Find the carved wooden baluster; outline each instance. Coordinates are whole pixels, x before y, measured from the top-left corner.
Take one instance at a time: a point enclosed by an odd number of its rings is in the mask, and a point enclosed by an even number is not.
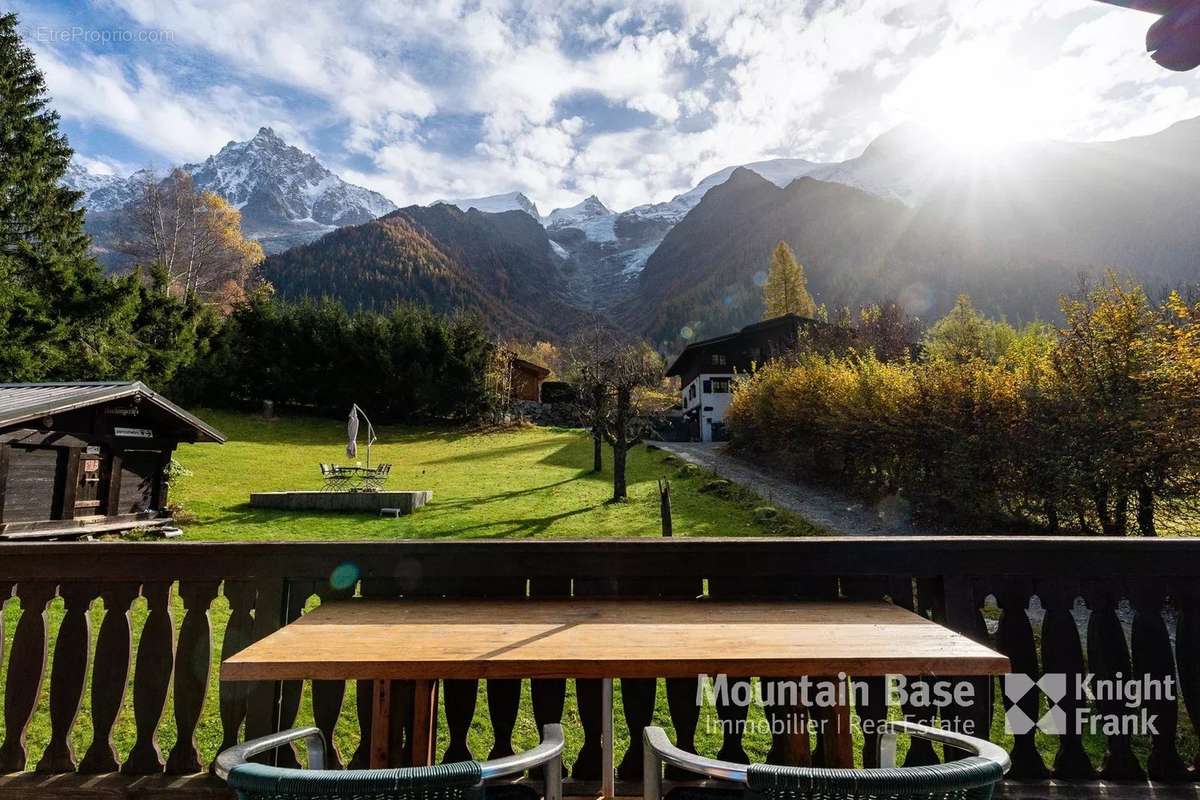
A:
[[[113,735],[114,725],[125,699],[131,662],[131,631],[130,608],[140,589],[137,584],[121,583],[103,586],[100,593],[104,609],[104,616],[100,626],[92,669],[91,690],[92,743],[78,767],[80,773],[102,773],[115,772],[119,766]]]
[[[688,752],[695,752],[695,736],[701,708],[696,701],[697,679],[693,677],[681,678],[668,678],[665,682],[665,691],[670,719],[675,732],[675,745]],[[686,600],[697,600],[703,593],[703,580],[700,576],[691,577],[685,576],[666,579],[661,588],[663,596]],[[684,779],[687,773],[674,767],[667,766],[665,774],[668,779]],[[637,738],[641,743],[641,734]]]
[[[986,644],[988,637],[985,621],[981,613],[980,592],[972,579],[962,576],[944,576],[943,581],[943,603],[937,620],[949,628],[981,644]],[[941,716],[955,731],[988,740],[991,728],[993,701],[993,685],[991,676],[946,678],[956,685],[968,685],[972,687],[971,700],[960,705],[954,704],[942,709]],[[954,748],[945,748],[944,752],[946,761],[964,758],[967,754]]]
[[[893,602],[925,617],[931,602],[930,597],[935,593],[934,582],[928,579],[915,579],[901,577],[889,579]],[[925,766],[939,763],[938,757],[931,742],[925,739],[912,738],[903,766]],[[925,724],[931,724],[933,720],[933,709],[925,705],[920,705],[911,701],[902,704],[902,711],[906,719]],[[924,680],[923,676],[905,676],[907,686],[911,695]]]
[[[478,681],[473,679],[452,679],[443,681],[443,704],[447,722],[448,740],[442,761],[448,763],[471,760],[472,756],[468,744],[468,737],[476,709],[478,692]]]
[[[22,583],[17,586],[16,595],[20,600],[22,612],[14,633],[4,694],[4,707],[5,737],[0,749],[0,773],[24,771],[27,763],[26,730],[36,708],[44,674],[47,651],[46,608],[55,595],[55,585],[51,583]]]
[[[252,613],[256,599],[256,589],[252,581],[227,581],[223,585],[223,592],[230,606],[230,613],[221,650],[221,657],[223,661],[250,645],[253,637],[253,622]],[[246,717],[247,707],[248,684],[241,681],[220,681],[219,686],[219,705],[222,728],[222,741],[218,753],[237,744],[241,727]]]
[[[174,666],[174,628],[170,606],[171,584],[167,582],[144,583],[142,593],[147,602],[148,614],[142,630],[135,663],[133,697],[136,738],[129,756],[120,770],[124,774],[149,774],[162,772],[165,767],[157,739],[157,729],[164,712]]]
[[[1174,599],[1180,612],[1177,622],[1176,647],[1181,695],[1189,716],[1193,721],[1200,720],[1200,589],[1191,582],[1172,588]],[[1200,774],[1200,751],[1193,762],[1193,768]]]
[[[768,764],[791,766],[809,766],[812,761],[811,744],[807,726],[810,710],[803,707],[795,678],[780,678],[762,677],[759,682],[764,702],[764,712],[772,733],[771,745],[765,759]]]
[[[618,776],[623,780],[640,781],[643,775],[644,763],[644,729],[652,723],[656,704],[657,679],[651,678],[622,679],[620,680],[622,709],[630,736],[629,745],[617,769]],[[618,581],[616,589],[619,594],[626,596],[646,595],[648,591],[659,597],[696,598],[702,586],[700,581],[677,577],[664,577],[649,580],[627,581]]]
[[[583,731],[583,741],[575,762],[572,766],[571,778],[582,781],[600,781],[602,771],[602,729],[601,725],[602,705],[602,682],[597,679],[577,679],[575,683],[577,706]],[[615,581],[595,578],[577,578],[574,583],[574,592],[577,597],[614,595],[616,591]]]
[[[1079,591],[1078,582],[1055,579],[1038,583],[1038,594],[1045,612],[1042,627],[1042,657],[1044,672],[1064,675],[1067,691],[1058,704],[1063,711],[1067,721],[1066,732],[1058,736],[1058,746],[1053,767],[1053,775],[1056,779],[1071,780],[1090,780],[1096,778],[1096,772],[1083,745],[1082,736],[1075,731],[1075,721],[1078,717],[1077,709],[1086,707],[1086,702],[1078,698],[1076,688],[1086,671],[1078,628],[1072,612]]]
[[[757,593],[772,599],[805,600],[836,600],[840,595],[838,578],[830,576],[811,576],[800,582],[778,578],[766,583],[760,582]],[[829,745],[833,744],[836,727],[841,723],[832,708],[813,707],[804,709],[804,714],[813,718],[821,726],[816,733],[817,747],[809,755],[809,762],[821,766],[834,766],[835,753],[829,752]],[[805,728],[802,742],[787,733],[772,735],[772,749],[775,753],[797,751],[797,758],[804,758],[806,749],[810,744],[808,732]],[[835,691],[846,694],[847,702],[850,702],[850,681],[839,684],[837,675],[812,675],[811,692],[815,696],[826,691],[831,682]],[[766,711],[769,718],[776,712],[772,705],[767,705]]]
[[[1035,683],[1041,676],[1033,631],[1027,611],[1028,602],[1032,592],[1032,584],[1028,581],[1010,579],[1004,581],[996,596],[998,604],[1003,613],[997,634],[998,649],[1009,658],[1013,674],[1026,675]],[[1048,777],[1049,773],[1037,749],[1034,730],[1014,734],[1011,777],[1018,780],[1039,780]],[[1039,718],[1040,689],[1033,687],[1016,703],[1016,707],[1035,723]],[[1003,701],[1006,712],[1015,704],[1006,696]]]
[[[700,712],[700,706],[697,702],[697,686],[698,682],[696,678],[668,678],[666,682],[666,693],[668,708],[676,738],[676,746],[688,752],[695,752],[695,738]],[[668,765],[665,775],[668,779],[684,780],[688,774],[683,770]]]
[[[1118,615],[1118,591],[1111,582],[1090,582],[1086,590],[1091,612],[1088,628],[1088,662],[1090,670],[1098,681],[1115,681],[1119,675],[1125,678],[1131,674],[1130,657],[1122,624]],[[1130,737],[1122,732],[1108,736],[1108,749],[1101,772],[1102,778],[1110,780],[1145,780],[1146,776],[1132,749]],[[1096,700],[1100,713],[1121,715],[1125,710],[1120,700]]]
[[[514,753],[512,738],[518,716],[521,693],[521,679],[488,679],[486,689],[489,716],[495,736],[493,747],[487,758],[492,759],[504,757]],[[507,598],[525,598],[527,594],[527,580],[502,577],[472,581],[472,595],[479,596]]]
[[[347,682],[338,680],[313,680],[312,685],[311,703],[314,725],[321,730],[327,743],[326,769],[340,769],[343,765],[343,759],[335,743],[334,732],[342,710]],[[347,599],[353,596],[353,586],[346,588],[336,588],[330,585],[328,581],[320,581],[315,585],[315,590],[322,603]]]
[[[545,725],[562,722],[566,695],[566,679],[532,679],[531,684],[531,701],[539,738]],[[531,597],[569,597],[571,593],[571,578],[531,578],[529,584],[529,593]]]
[[[1164,689],[1168,681],[1174,681],[1176,672],[1170,639],[1162,614],[1162,607],[1165,596],[1165,581],[1149,579],[1139,582],[1133,594],[1136,612],[1132,628],[1132,678]],[[1152,737],[1152,750],[1147,763],[1150,780],[1175,782],[1187,780],[1190,775],[1176,747],[1179,717],[1177,696],[1167,697],[1152,695],[1142,703],[1150,715],[1154,715],[1157,732]]]
[[[48,745],[37,767],[37,772],[56,773],[72,772],[75,768],[75,755],[70,743],[70,733],[80,707],[90,652],[90,623],[88,608],[97,591],[95,585],[63,584],[59,591],[65,607],[54,648],[54,656],[50,682],[50,709],[51,733]]]
[[[303,681],[285,681],[281,683],[278,728],[284,730],[295,728],[303,691]],[[285,623],[289,623],[299,618],[309,597],[313,594],[314,589],[312,580],[289,581],[285,603]],[[299,768],[301,765],[296,755],[295,744],[277,749],[275,765],[284,768]]]
[[[652,725],[657,693],[657,678],[622,678],[620,682],[622,710],[630,735],[629,745],[621,761],[617,766],[617,772],[620,779],[640,781],[644,767],[644,751],[643,734],[645,727]]]
[[[851,690],[856,700],[861,699],[865,701],[857,705],[856,710],[862,725],[864,741],[862,757],[864,769],[879,767],[879,728],[888,718],[886,677],[852,678]],[[865,576],[861,577],[844,577],[841,582],[842,591],[847,599],[862,601],[879,601],[889,594],[889,578]],[[806,745],[809,738],[804,735]]]
[[[743,740],[749,708],[745,705],[734,704],[727,699],[724,703],[718,698],[714,708],[721,723],[722,735],[722,744],[717,755],[717,759],[737,763],[749,763],[749,758],[743,746]],[[770,588],[765,588],[762,581],[758,579],[726,578],[709,579],[709,596],[715,599],[726,600],[744,599],[768,593]],[[750,680],[749,676],[732,676],[728,676],[731,695],[733,685],[737,682]]]
[[[360,680],[355,682],[355,696],[359,733],[359,742],[347,766],[351,769],[367,769],[370,763],[370,749],[373,713],[372,709],[373,697],[373,682],[369,680]]]
[[[246,699],[245,739],[250,740],[277,732],[282,694],[282,682],[263,680],[248,683]],[[251,640],[256,642],[282,627],[289,600],[287,582],[281,577],[267,577],[255,582],[256,595]],[[279,764],[281,757],[286,764],[294,761],[294,754],[289,759],[288,748],[278,748],[273,751],[256,756],[253,760],[266,764]]]
[[[489,716],[495,736],[493,747],[488,756],[490,760],[514,754],[512,737],[519,710],[521,683],[520,679],[488,679],[486,689]]]
[[[166,772],[172,774],[193,774],[202,770],[195,734],[207,694],[211,669],[212,636],[211,631],[210,607],[219,590],[219,581],[180,581],[178,590],[184,609],[176,650],[173,694],[175,723],[177,738],[167,759]]]

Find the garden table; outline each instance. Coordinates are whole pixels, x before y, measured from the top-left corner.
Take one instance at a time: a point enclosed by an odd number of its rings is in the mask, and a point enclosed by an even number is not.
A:
[[[603,680],[603,795],[613,797],[612,679],[711,676],[887,676],[980,676],[1008,672],[1007,658],[959,634],[900,607],[885,602],[717,601],[713,600],[541,599],[507,600],[351,600],[326,603],[224,661],[221,680],[374,680],[371,755],[371,767],[389,766],[390,682],[400,680],[415,681],[413,761],[425,764],[433,757],[438,679],[535,678],[597,678]],[[836,725],[829,741],[833,765],[851,766],[852,742],[848,704],[826,711]]]
[[[340,477],[353,487],[352,490],[359,490],[368,485],[369,479],[378,475],[378,467],[348,466],[342,466],[334,465],[332,469],[331,475]]]

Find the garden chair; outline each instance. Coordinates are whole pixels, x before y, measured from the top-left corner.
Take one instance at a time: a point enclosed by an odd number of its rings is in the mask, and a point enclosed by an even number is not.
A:
[[[226,781],[241,800],[407,800],[535,800],[540,796],[527,784],[500,783],[490,786],[484,783],[490,779],[516,775],[540,766],[544,774],[545,800],[562,800],[561,756],[564,740],[561,725],[553,724],[544,726],[542,743],[529,751],[485,762],[467,761],[424,767],[364,770],[324,769],[326,748],[324,738],[319,729],[311,727],[291,730],[253,740],[219,753],[214,766],[215,774]],[[309,769],[282,768],[249,762],[251,757],[300,740],[307,742]]]
[[[366,489],[375,491],[381,488],[388,479],[392,465],[388,463],[378,465],[373,472],[364,473],[362,479],[363,484]]]
[[[872,800],[988,800],[1010,766],[1008,754],[1000,747],[987,741],[940,729],[899,721],[887,723],[880,738],[880,764],[895,765],[896,734],[902,732],[964,751],[970,755],[962,759],[925,767],[888,767],[872,769],[831,769],[777,766],[761,764],[746,765],[714,760],[681,750],[672,745],[661,727],[645,727],[644,800],[660,800],[663,764],[668,764],[699,776],[727,782],[723,788],[685,786],[673,790],[669,796],[726,800]]]
[[[337,466],[333,464],[320,463],[320,468],[324,484],[323,491],[335,491],[343,489],[349,484],[350,480],[349,476],[338,470]]]

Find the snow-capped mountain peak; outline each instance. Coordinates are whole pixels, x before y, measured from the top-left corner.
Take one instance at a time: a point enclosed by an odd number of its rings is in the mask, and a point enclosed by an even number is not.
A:
[[[198,164],[187,164],[182,168],[191,174],[197,186],[220,195],[242,211],[245,227],[249,231],[266,231],[288,223],[315,224],[327,229],[369,221],[397,209],[395,204],[376,192],[347,183],[322,165],[314,156],[286,143],[270,127],[261,127],[253,138],[244,142],[230,141],[215,155]]]
[[[465,212],[473,208],[484,213],[501,213],[514,210],[526,212],[536,220],[542,221],[535,203],[521,192],[515,191],[506,193],[475,198],[467,198],[437,201],[447,204],[456,206]]]
[[[243,231],[247,237],[259,240],[269,254],[314,239],[338,227],[366,222],[395,210],[398,206],[377,192],[348,183],[326,168],[316,157],[285,142],[273,129],[263,126],[250,140],[229,142],[202,163],[183,164],[181,169],[191,174],[196,187],[222,196],[241,211]],[[62,183],[85,194],[81,204],[91,216],[119,211],[139,196],[146,182],[160,180],[167,174],[143,169],[126,178],[91,173],[81,164],[73,161]],[[99,219],[92,229],[94,238],[105,238]],[[102,240],[96,244],[103,251]]]
[[[598,218],[610,216],[614,213],[602,203],[596,195],[592,194],[580,202],[570,207],[554,209],[549,215],[542,220],[548,229],[572,227],[577,227],[582,223]]]
[[[122,208],[139,196],[145,183],[159,179],[152,170],[147,169],[139,170],[126,178],[113,174],[101,174],[91,171],[79,161],[72,159],[62,180],[64,185],[83,194],[80,204],[83,208],[96,211],[108,211]]]

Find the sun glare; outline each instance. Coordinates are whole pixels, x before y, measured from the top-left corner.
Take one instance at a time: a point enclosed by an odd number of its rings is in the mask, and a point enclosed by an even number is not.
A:
[[[920,65],[903,80],[893,96],[895,110],[912,121],[919,123],[944,140],[947,145],[963,156],[987,154],[1021,141],[1036,138],[1038,125],[1043,116],[1032,73],[1025,64],[1002,51],[977,47],[958,47],[935,55]]]

